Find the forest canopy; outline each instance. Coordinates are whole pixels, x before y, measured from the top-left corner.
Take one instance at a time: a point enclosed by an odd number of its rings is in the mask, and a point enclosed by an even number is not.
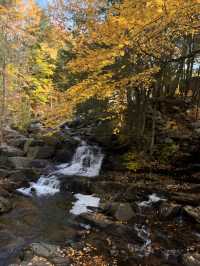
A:
[[[1,126],[2,130],[9,122],[15,124],[20,128],[25,128],[31,119],[38,118],[49,127],[54,127],[78,114],[78,109],[87,112],[87,108],[95,108],[97,101],[101,107],[98,112],[98,120],[108,120],[113,123],[113,134],[121,134],[126,131],[130,137],[140,138],[151,131],[150,147],[154,144],[155,115],[160,99],[171,97],[188,99],[194,103],[198,109],[200,97],[200,0],[89,0],[55,0],[50,2],[45,11],[33,1],[11,0],[0,0],[0,58],[1,114]],[[152,115],[149,122],[147,115],[150,111]],[[93,107],[91,107],[91,100],[94,99]]]

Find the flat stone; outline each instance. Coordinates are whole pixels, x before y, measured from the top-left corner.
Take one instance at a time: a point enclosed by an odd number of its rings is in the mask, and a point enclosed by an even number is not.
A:
[[[58,246],[45,243],[41,242],[37,242],[39,243],[32,243],[31,246],[32,251],[33,249],[34,254],[37,254],[35,255],[45,257],[47,258],[56,256],[58,251]]]

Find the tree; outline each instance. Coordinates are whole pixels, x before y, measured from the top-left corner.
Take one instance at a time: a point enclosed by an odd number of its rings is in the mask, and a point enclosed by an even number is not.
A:
[[[65,14],[73,9],[74,18],[80,18],[80,14],[84,20],[79,19],[79,24],[75,23],[72,30],[74,39],[74,45],[72,51],[76,56],[67,64],[67,68],[73,76],[75,74],[88,73],[78,83],[73,85],[67,92],[67,96],[76,104],[92,97],[107,98],[113,103],[109,106],[115,112],[118,125],[116,132],[128,130],[130,137],[143,138],[145,131],[152,130],[149,146],[153,150],[155,133],[155,115],[152,115],[152,127],[146,124],[146,113],[150,111],[155,114],[157,107],[157,98],[176,95],[181,91],[185,92],[181,94],[187,94],[188,86],[186,85],[192,76],[196,58],[199,56],[199,50],[197,42],[199,34],[199,15],[200,8],[199,1],[195,0],[181,0],[177,1],[157,0],[140,0],[132,2],[127,0],[114,2],[111,6],[107,1],[96,1],[86,0],[74,4],[74,0],[69,4],[62,3],[65,7]],[[102,7],[105,13],[102,16]],[[68,23],[64,21],[65,26]]]
[[[18,95],[17,91],[20,90],[19,86],[21,86],[24,81],[24,77],[23,79],[25,69],[28,46],[33,42],[34,42],[34,38],[33,34],[38,24],[38,17],[40,12],[36,5],[32,2],[24,4],[24,2],[19,0],[20,1],[2,1],[0,5],[0,44],[1,48],[0,55],[1,83],[2,90],[1,97],[2,97],[1,104],[1,133],[0,131],[1,139],[1,144],[3,141],[3,131],[7,121],[8,116],[7,115],[11,103],[9,100],[11,96],[15,96],[16,99],[18,99]]]

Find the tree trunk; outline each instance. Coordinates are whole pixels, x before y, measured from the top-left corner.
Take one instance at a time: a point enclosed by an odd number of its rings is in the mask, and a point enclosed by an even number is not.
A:
[[[152,123],[152,132],[151,137],[150,150],[150,154],[152,157],[155,141],[155,136],[156,120],[156,108],[155,103],[153,107]]]
[[[1,109],[1,113],[0,124],[1,122],[0,129],[0,143],[2,144],[4,141],[4,131],[6,116],[6,105],[7,89],[7,82],[6,77],[7,79],[6,74],[7,76],[6,70],[7,72],[6,65],[6,61],[4,57],[4,60],[2,70],[2,98],[1,96],[2,100],[1,101],[2,105]]]

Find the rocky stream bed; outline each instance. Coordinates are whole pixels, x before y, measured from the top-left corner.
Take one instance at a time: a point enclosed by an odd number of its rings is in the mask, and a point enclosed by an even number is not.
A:
[[[88,144],[73,135],[73,141],[78,142],[72,150],[73,155],[68,162],[58,163],[48,159],[52,147],[48,150],[47,146],[39,144],[29,145],[28,151],[24,155],[20,146],[23,142],[28,143],[22,137],[18,138],[18,147],[5,147],[1,149],[1,157],[7,160],[5,165],[1,162],[0,215],[0,266],[33,265],[37,266],[54,265],[88,266],[93,265],[101,266],[105,265],[134,266],[165,266],[169,265],[186,266],[200,266],[200,188],[198,170],[192,177],[189,173],[184,175],[180,172],[152,173],[140,173],[113,171],[104,171],[99,173],[103,156],[101,149],[94,144]],[[42,158],[33,158],[40,146],[44,148]],[[66,149],[60,147],[56,152],[61,158]],[[64,143],[69,146],[69,141]]]

